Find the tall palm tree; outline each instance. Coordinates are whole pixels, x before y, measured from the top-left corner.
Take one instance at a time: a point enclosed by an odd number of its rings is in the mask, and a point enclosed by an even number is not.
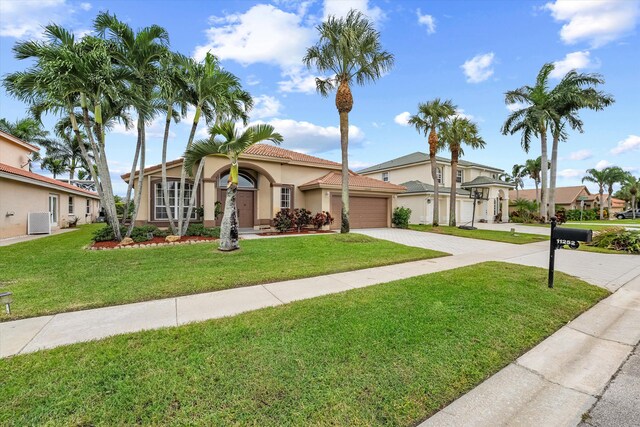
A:
[[[184,164],[188,171],[192,171],[198,162],[203,163],[202,161],[206,156],[219,154],[227,156],[231,163],[225,208],[221,225],[220,242],[219,250],[224,251],[231,251],[239,248],[238,239],[238,228],[236,198],[239,172],[238,163],[239,156],[247,149],[254,144],[263,141],[269,141],[279,144],[283,139],[281,135],[275,132],[273,126],[265,124],[253,125],[241,132],[237,130],[234,122],[226,121],[209,128],[211,139],[197,142],[186,151]],[[221,142],[215,139],[221,137]]]
[[[41,160],[40,165],[42,169],[47,170],[53,174],[53,178],[56,179],[58,175],[60,175],[68,171],[68,167],[64,160],[64,159],[59,158],[51,156],[46,156]]]
[[[599,170],[592,168],[586,171],[587,175],[582,178],[582,182],[589,182],[597,184],[599,188],[599,210],[600,208],[599,216],[600,220],[604,220],[603,203],[603,199],[604,189],[606,185],[607,179],[607,172],[603,169],[604,170]]]
[[[137,188],[141,189],[144,177],[146,142],[146,123],[151,122],[157,113],[157,104],[153,102],[155,93],[154,89],[158,78],[158,67],[160,59],[166,54],[169,38],[168,32],[163,28],[157,25],[148,26],[136,32],[127,24],[108,12],[99,12],[94,21],[94,28],[100,36],[114,42],[113,56],[116,66],[126,68],[130,76],[130,86],[136,94],[129,101],[137,114],[137,141],[127,193],[124,203],[128,205],[132,191],[137,161],[139,156]],[[130,224],[125,235],[129,237],[133,229],[141,201],[142,191],[137,191],[135,195],[133,212]],[[125,211],[122,221],[127,219],[127,211]]]
[[[55,133],[59,139],[47,150],[47,156],[53,158],[62,160],[69,174],[69,181],[74,180],[76,172],[80,169],[87,170],[89,166],[85,162],[82,155],[82,150],[78,143],[78,139],[73,136],[73,130],[65,126],[67,122],[63,120],[57,123],[55,127]],[[86,138],[82,138],[81,143],[85,146],[84,148],[91,160],[95,160]]]
[[[632,217],[634,219],[636,219],[636,209],[638,208],[637,203],[637,195],[640,190],[640,178],[638,178],[629,173],[628,173],[626,178],[623,184],[623,190],[629,193],[631,201]]]
[[[607,205],[608,211],[608,219],[610,219],[611,213],[611,200],[613,193],[613,188],[615,184],[622,183],[627,179],[628,173],[621,168],[616,166],[613,166],[602,169],[605,174],[605,181],[604,181],[608,191]]]
[[[568,139],[565,130],[567,124],[574,130],[578,130],[581,134],[583,130],[583,123],[577,112],[582,109],[588,109],[598,111],[614,103],[614,96],[595,90],[598,85],[604,84],[604,80],[601,75],[579,73],[575,70],[570,70],[551,91],[550,96],[552,100],[551,103],[556,112],[551,127],[551,131],[553,139],[552,147],[549,190],[549,212],[555,213],[555,194],[557,174],[558,152],[559,141]]]
[[[353,97],[350,86],[354,83],[361,85],[376,81],[392,68],[395,56],[383,50],[380,41],[380,34],[361,12],[351,9],[345,18],[330,17],[317,27],[321,39],[313,46],[308,49],[302,61],[309,68],[315,68],[321,73],[331,73],[334,77],[316,78],[316,90],[323,96],[328,96],[329,92],[336,88],[335,104],[339,113],[342,157],[342,198],[341,233],[348,233],[350,229],[349,218],[349,184],[348,147],[349,113],[353,107]]]
[[[524,189],[524,181],[523,179],[526,174],[524,165],[514,164],[512,168],[512,171],[511,175],[513,184],[514,182],[516,193],[516,199],[520,198],[519,197],[519,189]]]
[[[4,118],[0,119],[0,130],[1,130],[29,143],[44,149],[48,149],[53,145],[55,141],[49,137],[49,132],[44,129],[41,122],[38,120],[27,116],[26,118],[18,119],[12,122]],[[36,160],[40,159],[40,153],[36,152],[33,155],[31,160]],[[29,168],[31,171],[31,164],[29,164]]]
[[[457,194],[456,190],[457,170],[459,157],[465,153],[462,147],[463,143],[473,149],[484,148],[486,144],[484,140],[479,136],[477,125],[467,118],[455,117],[444,122],[442,126],[440,143],[445,147],[448,148],[451,154],[451,181],[449,219],[449,226],[456,227],[456,198]]]
[[[455,114],[456,107],[451,100],[442,101],[438,98],[426,103],[420,103],[418,106],[418,113],[410,117],[408,122],[415,127],[417,131],[428,137],[430,165],[434,188],[433,215],[433,226],[439,226],[439,185],[437,177],[437,171],[436,154],[440,146],[438,138],[438,132],[445,122],[448,119]]]
[[[525,105],[510,114],[503,125],[501,131],[504,135],[522,132],[521,143],[524,150],[528,153],[532,136],[539,137],[541,146],[541,192],[540,215],[542,219],[546,220],[548,216],[548,147],[547,143],[548,131],[558,116],[555,106],[556,101],[549,89],[549,76],[555,67],[552,63],[544,64],[539,72],[534,86],[523,86],[505,93],[505,103],[510,104],[521,104]]]
[[[526,159],[523,172],[525,172],[527,176],[534,180],[534,182],[536,193],[536,201],[539,205],[541,202],[541,198],[539,192],[539,187],[541,179],[541,170],[542,166],[541,157],[534,159]]]

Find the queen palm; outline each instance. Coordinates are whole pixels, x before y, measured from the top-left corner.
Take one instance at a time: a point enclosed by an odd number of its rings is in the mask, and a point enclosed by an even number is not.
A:
[[[603,204],[603,199],[604,189],[606,185],[607,179],[607,172],[603,169],[604,170],[599,170],[592,168],[586,171],[587,175],[582,178],[582,182],[589,182],[597,184],[599,188],[598,192],[600,197],[599,198],[600,201],[599,206],[599,216],[600,220],[604,219]]]
[[[542,166],[541,157],[534,159],[526,159],[523,171],[527,176],[534,180],[535,189],[536,193],[536,201],[539,207],[541,202],[541,198],[539,192],[539,187],[541,179],[540,175]]]
[[[38,120],[27,116],[26,118],[18,119],[13,122],[11,122],[4,118],[0,119],[0,130],[10,134],[18,138],[45,149],[49,148],[53,144],[54,140],[49,137],[49,132],[42,128],[42,123]],[[37,156],[33,158],[36,160]]]
[[[227,156],[231,164],[224,212],[221,225],[220,241],[219,250],[224,251],[231,251],[239,248],[238,239],[238,227],[236,198],[239,172],[238,165],[239,156],[247,149],[256,143],[263,141],[269,141],[279,144],[283,139],[281,135],[275,132],[273,126],[265,124],[253,125],[240,132],[232,121],[226,121],[209,128],[210,139],[197,142],[186,151],[184,163],[187,171],[193,171],[197,163],[202,161],[208,155],[223,155]]]
[[[440,146],[438,138],[438,132],[448,118],[454,115],[456,107],[451,100],[442,101],[438,98],[425,103],[418,104],[418,113],[410,117],[408,123],[414,126],[417,131],[428,137],[430,165],[434,188],[433,213],[433,226],[439,226],[439,185],[437,175],[437,171],[436,154]]]
[[[349,218],[349,170],[348,165],[349,115],[354,103],[351,88],[352,83],[360,85],[375,81],[392,68],[394,61],[393,55],[383,50],[380,41],[380,35],[371,22],[361,12],[351,9],[345,18],[330,17],[317,27],[321,39],[316,44],[308,49],[302,61],[309,68],[315,68],[321,73],[332,73],[332,77],[316,78],[316,90],[323,96],[328,96],[329,92],[336,89],[335,104],[339,113],[340,123],[340,136],[342,160],[342,196],[341,233],[348,233],[350,229]]]
[[[636,177],[629,173],[628,173],[623,183],[623,190],[629,193],[631,201],[632,217],[634,219],[636,219],[637,199],[637,195],[640,190],[640,179]]]
[[[465,154],[462,147],[463,144],[475,149],[485,148],[485,141],[479,136],[477,125],[468,119],[459,117],[454,117],[444,122],[441,131],[441,143],[444,147],[448,148],[451,154],[451,181],[449,219],[449,226],[456,227],[456,197],[457,195],[456,186],[458,161],[460,156]]]
[[[548,132],[554,121],[558,119],[558,114],[556,110],[555,99],[552,95],[548,83],[550,74],[556,67],[552,64],[544,64],[538,74],[534,86],[523,86],[505,93],[505,102],[510,105],[523,104],[524,106],[512,112],[508,117],[502,127],[501,131],[504,135],[522,132],[521,144],[525,152],[529,152],[532,137],[539,137],[541,146],[541,192],[540,215],[542,219],[546,220],[548,213],[548,147],[547,142]]]
[[[512,172],[511,175],[513,184],[514,182],[516,193],[516,199],[520,198],[519,197],[519,189],[524,189],[524,181],[523,179],[526,174],[525,167],[524,165],[514,164],[512,168]]]
[[[608,192],[607,205],[608,211],[608,218],[611,214],[611,200],[613,193],[613,188],[615,184],[622,183],[627,179],[628,173],[621,168],[616,166],[613,166],[602,169],[605,174],[605,184],[607,188]]]

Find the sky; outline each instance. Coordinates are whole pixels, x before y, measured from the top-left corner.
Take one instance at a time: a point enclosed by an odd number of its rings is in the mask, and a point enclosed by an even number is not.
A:
[[[135,29],[156,24],[168,29],[172,49],[201,60],[208,51],[218,56],[223,67],[237,75],[254,99],[255,107],[250,114],[252,122],[268,122],[286,138],[281,146],[332,160],[340,161],[339,121],[332,94],[326,99],[315,92],[315,70],[306,70],[301,61],[307,49],[319,39],[316,27],[328,15],[344,16],[351,7],[368,15],[381,35],[382,47],[396,57],[393,69],[372,85],[353,86],[354,106],[350,116],[349,166],[355,170],[417,151],[428,151],[426,138],[405,123],[409,115],[417,113],[418,104],[435,98],[452,99],[459,113],[476,121],[487,147],[483,150],[467,150],[463,159],[511,170],[512,165],[540,155],[540,144],[535,140],[528,154],[521,149],[520,135],[505,136],[499,131],[510,111],[504,100],[504,92],[533,83],[542,65],[551,61],[557,66],[550,82],[555,85],[565,72],[575,68],[581,72],[601,74],[607,82],[601,89],[615,96],[615,104],[600,112],[581,111],[585,133],[572,132],[559,149],[558,186],[579,185],[586,169],[616,165],[640,175],[640,39],[638,32],[640,17],[640,0],[455,1],[313,0],[232,1],[156,0],[97,1],[49,0],[0,0],[0,75],[26,69],[30,62],[15,60],[11,49],[17,41],[42,37],[42,26],[52,22],[65,26],[79,36],[91,33],[92,21],[99,11],[109,11]],[[107,151],[116,193],[123,194],[127,187],[118,176],[130,170],[135,146],[135,132],[118,125],[107,137]],[[171,129],[168,159],[178,158],[184,151],[194,111]],[[160,117],[148,126],[147,165],[160,164],[163,124]],[[12,121],[27,116],[27,106],[0,89],[0,116]],[[57,118],[50,116],[43,121],[50,130]],[[198,128],[198,138],[207,136],[204,122]],[[533,181],[527,180],[525,186],[532,189]]]

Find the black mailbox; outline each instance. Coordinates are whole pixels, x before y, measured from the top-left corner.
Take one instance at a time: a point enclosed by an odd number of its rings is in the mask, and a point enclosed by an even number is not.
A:
[[[587,242],[587,243],[592,241],[592,230],[588,229],[576,229],[570,228],[554,227],[553,234],[552,238],[556,240],[559,245],[568,245],[571,247],[575,247],[579,246],[578,242]]]

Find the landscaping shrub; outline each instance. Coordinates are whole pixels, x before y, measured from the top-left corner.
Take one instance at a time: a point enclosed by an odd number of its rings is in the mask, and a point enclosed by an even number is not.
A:
[[[187,236],[201,236],[208,237],[219,238],[220,234],[220,230],[219,227],[215,227],[211,228],[204,227],[204,225],[199,223],[195,223],[193,224],[189,224],[186,233]]]
[[[285,232],[294,227],[294,216],[293,212],[289,209],[281,209],[276,215],[274,219],[273,218],[274,223],[274,227],[281,233]]]
[[[137,243],[144,242],[150,240],[148,236],[150,232],[153,237],[166,237],[169,233],[169,231],[162,230],[153,225],[144,225],[142,226],[137,226],[132,228],[131,238]],[[94,232],[92,239],[95,242],[111,241],[115,240],[115,236],[110,226],[108,225]],[[121,226],[121,234],[124,236],[127,230],[127,226]]]
[[[640,254],[640,230],[628,230],[622,227],[610,227],[594,233],[593,240],[587,245],[608,249],[636,254]]]
[[[526,223],[538,222],[540,219],[536,212],[538,211],[538,204],[536,201],[532,201],[525,199],[520,198],[515,200],[514,205],[515,203],[516,210],[509,215],[513,222]]]
[[[312,220],[312,215],[311,211],[307,210],[304,208],[299,209],[295,208],[293,212],[293,216],[294,226],[297,227],[298,231],[302,231],[302,228],[306,227],[311,224]]]
[[[160,229],[156,226],[152,225],[145,225],[133,227],[132,232],[130,237],[137,243],[144,242],[150,240],[155,236],[160,236],[162,233]]]
[[[566,214],[566,210],[563,208],[561,208],[557,210],[555,215],[556,217],[557,224],[562,224],[566,222],[567,220]]]
[[[102,228],[97,230],[93,233],[92,240],[95,242],[111,241],[115,239],[115,236],[112,229],[110,225],[106,225]],[[126,232],[126,227],[121,227],[121,233],[123,236]]]
[[[324,226],[328,226],[333,223],[334,219],[330,214],[330,213],[326,211],[318,212],[312,220],[312,222],[316,229],[320,229]]]
[[[398,228],[407,229],[409,225],[409,221],[411,213],[412,212],[410,208],[400,207],[396,207],[393,212],[392,218],[392,222],[394,226]]]

